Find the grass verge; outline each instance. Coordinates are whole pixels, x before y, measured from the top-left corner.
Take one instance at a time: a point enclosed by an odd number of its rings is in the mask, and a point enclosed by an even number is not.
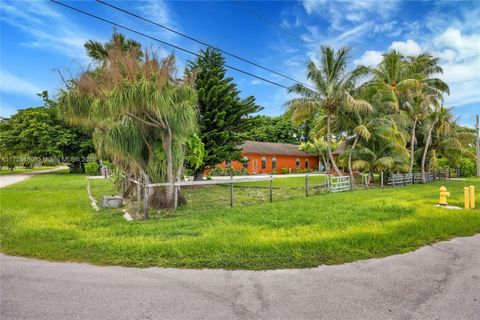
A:
[[[480,232],[480,210],[448,210],[436,207],[439,186],[444,184],[452,195],[449,202],[453,205],[463,205],[463,187],[471,184],[480,189],[480,179],[464,181],[444,181],[423,185],[312,196],[283,201],[274,198],[274,202],[227,208],[223,202],[219,205],[201,203],[201,196],[193,195],[198,205],[188,205],[174,214],[161,214],[148,221],[125,222],[120,210],[102,210],[98,213],[94,212],[87,197],[85,176],[62,173],[51,173],[37,176],[1,190],[0,236],[2,253],[62,261],[88,262],[101,265],[118,265],[142,267],[154,266],[192,268],[263,269],[314,267],[323,264],[336,264],[406,252],[424,245],[458,236],[466,236]],[[109,193],[108,181],[92,181],[95,197]],[[477,191],[477,209],[480,204]]]

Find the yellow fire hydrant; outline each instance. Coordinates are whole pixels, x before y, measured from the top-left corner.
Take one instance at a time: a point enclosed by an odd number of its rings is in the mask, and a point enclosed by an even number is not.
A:
[[[438,190],[440,191],[439,204],[445,206],[447,205],[447,197],[451,195],[450,194],[445,186],[443,186]]]

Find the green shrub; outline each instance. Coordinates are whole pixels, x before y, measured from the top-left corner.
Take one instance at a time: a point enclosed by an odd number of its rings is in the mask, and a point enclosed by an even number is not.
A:
[[[460,161],[460,173],[462,177],[467,177],[474,176],[476,173],[475,163],[472,159],[468,158],[462,158]]]
[[[236,176],[243,175],[248,175],[246,168],[237,169],[229,168],[224,168],[220,166],[217,166],[209,171],[209,176],[228,176],[232,175]]]
[[[91,176],[96,175],[98,174],[100,167],[98,163],[96,162],[89,162],[84,165],[86,174]]]
[[[272,172],[271,170],[269,174],[272,175],[276,175],[277,173],[277,171],[276,170],[272,170]]]
[[[282,168],[281,171],[282,174],[289,174],[290,170],[289,172],[289,168]]]

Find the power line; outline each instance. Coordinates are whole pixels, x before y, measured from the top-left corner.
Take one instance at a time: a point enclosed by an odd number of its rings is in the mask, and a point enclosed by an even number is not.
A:
[[[171,32],[186,38],[190,40],[205,46],[216,49],[225,54],[234,58],[250,64],[254,66],[262,69],[277,75],[305,86],[311,87],[309,85],[276,71],[258,64],[258,63],[252,61],[241,57],[235,54],[221,49],[205,42],[197,39],[193,37],[156,22],[127,10],[106,2],[102,0],[96,0],[97,2],[114,9],[127,14],[136,18],[154,25],[163,29]]]
[[[62,6],[91,17],[104,22],[123,29],[150,39],[179,50],[188,53],[197,57],[201,56],[194,52],[179,46],[151,36],[142,32],[133,29],[112,21],[98,16],[82,10],[63,3],[56,0],[49,0],[61,6]],[[250,76],[255,78],[286,89],[290,89],[288,87],[273,81],[265,78],[243,70],[236,67],[225,64],[225,67]]]
[[[279,26],[275,23],[264,17],[242,3],[243,1],[236,0],[232,0],[232,2],[245,11],[259,19],[272,26],[280,30],[286,34],[294,38],[299,41],[300,41],[303,45],[304,41],[296,35],[283,28]]]

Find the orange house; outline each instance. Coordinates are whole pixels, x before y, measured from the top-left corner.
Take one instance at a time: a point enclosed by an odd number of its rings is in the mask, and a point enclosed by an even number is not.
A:
[[[238,147],[241,149],[242,161],[232,161],[231,166],[235,169],[245,168],[249,174],[267,174],[273,171],[278,173],[282,173],[282,169],[286,169],[290,172],[297,170],[306,170],[304,169],[318,170],[319,162],[318,156],[313,155],[299,150],[299,146],[292,144],[274,143],[247,141]],[[228,164],[224,162],[220,165],[224,167]]]

